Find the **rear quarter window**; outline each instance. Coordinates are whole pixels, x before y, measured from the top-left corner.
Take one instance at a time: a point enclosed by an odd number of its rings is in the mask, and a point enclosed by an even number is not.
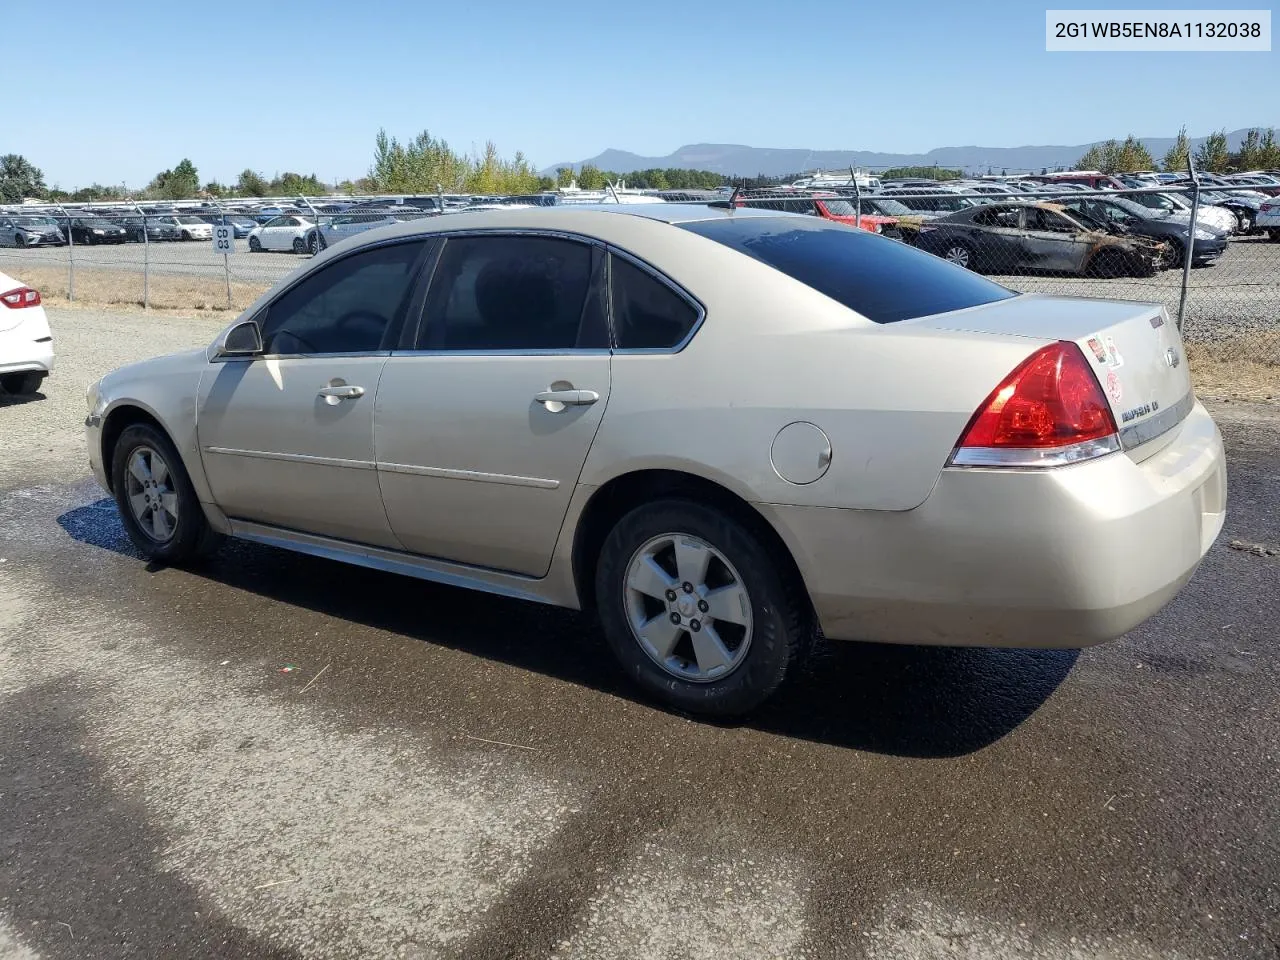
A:
[[[726,246],[767,265],[837,301],[875,323],[887,324],[981,305],[1017,296],[1014,292],[972,272],[907,245],[866,231],[822,220],[796,217],[765,217],[736,219],[729,218],[685,223],[678,226]]]

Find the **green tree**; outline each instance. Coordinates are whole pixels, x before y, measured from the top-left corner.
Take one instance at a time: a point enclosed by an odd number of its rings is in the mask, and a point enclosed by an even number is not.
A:
[[[593,164],[583,164],[579,169],[577,178],[579,186],[585,190],[598,190],[604,188],[606,184],[605,173]]]
[[[175,200],[192,198],[198,194],[200,188],[197,170],[189,159],[184,158],[171,170],[162,171],[155,176],[147,188],[146,193],[153,198]]]
[[[1276,141],[1274,129],[1269,128],[1262,133],[1259,146],[1259,157],[1257,167],[1265,169],[1275,169],[1280,168],[1280,145]]]
[[[909,178],[934,179],[942,181],[963,178],[964,174],[962,170],[943,168],[932,166],[905,166],[887,169],[879,174],[879,178]]]
[[[1225,172],[1229,167],[1231,158],[1228,149],[1225,128],[1208,136],[1195,151],[1195,162],[1198,169],[1207,172]]]
[[[1280,157],[1277,153],[1273,128],[1263,130],[1254,128],[1247,131],[1239,150],[1232,158],[1232,166],[1243,171],[1266,169],[1276,167]]]
[[[260,197],[267,196],[269,191],[269,183],[262,175],[247,168],[240,173],[233,191],[239,196],[252,197]]]
[[[556,171],[555,185],[558,187],[566,187],[570,185],[574,178],[574,172],[572,167],[559,167]]]
[[[319,181],[314,173],[306,176],[291,172],[286,172],[273,179],[267,186],[267,193],[274,195],[301,196],[316,196],[329,194],[329,187]]]
[[[24,198],[42,198],[46,191],[43,173],[22,156],[15,154],[0,155],[0,201],[13,204],[21,203]]]
[[[1185,173],[1188,167],[1189,145],[1185,124],[1180,129],[1175,142],[1164,155],[1161,166],[1165,172],[1172,172]]]

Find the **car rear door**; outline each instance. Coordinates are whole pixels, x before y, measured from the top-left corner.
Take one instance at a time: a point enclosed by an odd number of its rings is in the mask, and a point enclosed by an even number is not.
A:
[[[535,233],[450,235],[442,244],[416,337],[387,361],[377,397],[375,444],[386,514],[396,538],[410,551],[456,562],[534,576],[545,575],[572,495],[609,398],[610,356],[603,298],[604,251],[600,245],[562,236]]]
[[[363,248],[312,271],[277,297],[258,315],[265,346],[262,356],[212,363],[200,380],[196,428],[203,464],[216,504],[231,518],[378,546],[397,547],[383,509],[373,446],[374,403],[382,368],[408,311],[427,248],[421,239]]]

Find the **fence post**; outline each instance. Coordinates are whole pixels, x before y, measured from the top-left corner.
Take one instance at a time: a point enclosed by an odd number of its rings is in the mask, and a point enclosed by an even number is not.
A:
[[[58,204],[58,208],[66,224],[68,247],[68,267],[69,271],[68,286],[68,300],[74,302],[75,298],[74,283],[74,241],[71,218],[62,204]]]
[[[861,202],[860,187],[853,166],[850,166],[850,176],[854,191],[855,209],[855,226],[862,229],[861,218]]]
[[[1188,229],[1188,237],[1185,245],[1182,282],[1176,325],[1180,333],[1183,327],[1195,238],[1197,226],[1200,191],[1197,172],[1192,158],[1189,153],[1187,160],[1188,170],[1191,179],[1192,203]]]
[[[141,217],[141,232],[144,245],[144,296],[143,301],[144,311],[149,310],[149,239],[147,227],[147,219],[145,211],[135,202],[134,206]]]
[[[233,308],[231,281],[229,266],[229,254],[224,252],[224,274],[226,287],[227,303],[227,307],[230,312]],[[234,249],[234,227],[229,220],[219,201],[215,197],[214,204],[219,213],[223,226],[232,226],[232,238],[231,242]]]

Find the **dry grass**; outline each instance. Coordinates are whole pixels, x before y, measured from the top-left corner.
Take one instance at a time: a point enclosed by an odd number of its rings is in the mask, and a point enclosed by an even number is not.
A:
[[[1186,351],[1197,393],[1203,397],[1260,402],[1280,402],[1280,331],[1254,331],[1209,344],[1187,343]]]
[[[1188,343],[1186,348],[1197,393],[1207,398],[1280,403],[1280,331],[1252,331],[1210,344]],[[162,311],[225,313],[243,309],[270,287],[268,282],[252,283],[232,281],[232,306],[228,308],[225,282],[222,278],[161,274],[150,278],[150,306]],[[75,305],[140,307],[142,303],[142,280],[138,273],[102,270],[77,270]],[[67,271],[59,268],[26,267],[22,279],[40,291],[52,306],[71,306],[67,296]]]
[[[156,274],[149,279],[149,305],[156,309],[188,312],[235,312],[245,308],[270,287],[268,282],[252,283],[232,281],[231,289],[232,301],[228,306],[226,283],[223,278],[167,274]],[[123,271],[78,269],[75,276],[75,305],[143,307],[143,283],[141,273]],[[22,280],[41,292],[42,298],[53,306],[69,306],[67,270],[63,268],[23,267]]]

